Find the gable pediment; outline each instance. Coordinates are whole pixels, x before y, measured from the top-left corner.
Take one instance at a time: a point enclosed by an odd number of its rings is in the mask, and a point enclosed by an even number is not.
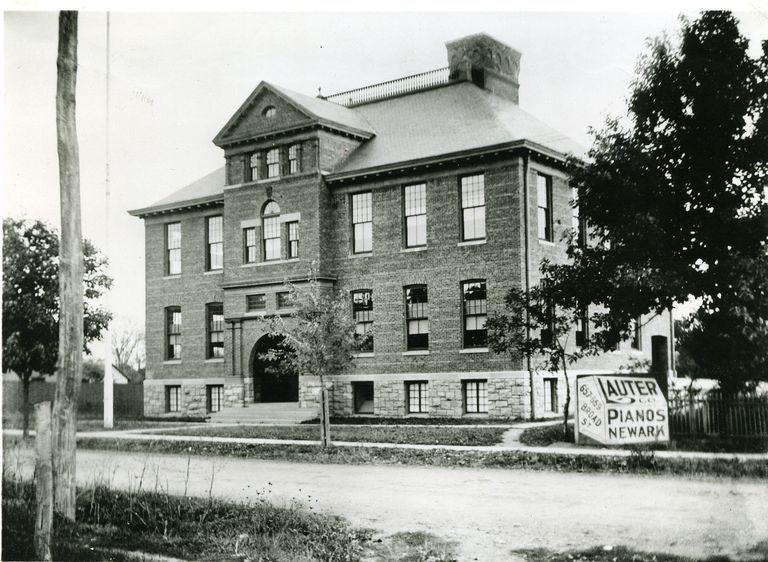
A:
[[[315,123],[316,118],[296,105],[276,91],[263,81],[254,91],[223,128],[214,139],[214,143],[219,146],[242,140],[247,140],[273,132]]]

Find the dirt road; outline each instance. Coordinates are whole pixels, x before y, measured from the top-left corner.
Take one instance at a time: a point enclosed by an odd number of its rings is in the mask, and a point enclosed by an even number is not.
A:
[[[625,545],[644,550],[700,557],[722,554],[737,557],[758,542],[768,540],[768,485],[765,481],[658,477],[523,471],[519,470],[305,464],[215,457],[133,454],[83,450],[78,452],[78,482],[108,481],[115,487],[136,486],[143,471],[143,488],[154,488],[157,484],[174,492],[206,495],[211,484],[215,495],[242,501],[266,496],[279,504],[297,500],[318,510],[342,515],[356,525],[374,528],[385,534],[401,531],[424,531],[459,542],[459,560],[511,560],[510,549],[544,547],[561,550],[606,545]],[[6,457],[6,461],[31,475],[31,457],[25,456],[18,462]]]

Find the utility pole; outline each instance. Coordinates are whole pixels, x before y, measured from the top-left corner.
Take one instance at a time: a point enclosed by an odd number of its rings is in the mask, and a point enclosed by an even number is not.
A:
[[[110,193],[109,142],[110,138],[109,123],[110,66],[110,15],[107,11],[106,18],[106,80],[105,113],[105,228],[104,254],[109,258],[110,205]],[[111,332],[108,326],[104,331],[104,365],[103,388],[103,428],[112,429],[114,424],[114,413],[112,359],[112,349]],[[110,310],[110,302],[109,291],[105,291],[105,309]]]
[[[76,455],[76,410],[82,375],[82,362],[84,335],[83,249],[82,245],[79,152],[76,124],[76,101],[78,22],[78,11],[60,11],[59,16],[56,104],[57,148],[59,163],[61,230],[59,281],[60,312],[59,319],[59,343],[56,379],[56,388],[52,418],[53,482],[55,512],[74,522],[76,514],[76,489],[75,485]]]

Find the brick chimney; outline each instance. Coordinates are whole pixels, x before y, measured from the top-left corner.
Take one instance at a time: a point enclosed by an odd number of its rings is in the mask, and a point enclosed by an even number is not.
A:
[[[520,63],[521,53],[505,44],[484,33],[478,33],[451,41],[446,43],[449,66],[449,79],[453,81],[464,80],[469,80],[478,86],[516,103],[519,103],[519,85],[518,78]]]

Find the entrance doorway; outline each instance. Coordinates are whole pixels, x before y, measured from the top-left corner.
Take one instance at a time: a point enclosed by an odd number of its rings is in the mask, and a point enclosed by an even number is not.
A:
[[[284,353],[291,348],[284,341],[284,336],[277,336],[265,335],[255,344],[252,354],[252,372],[254,384],[254,402],[298,402],[299,398],[298,374],[293,370],[284,357]]]

